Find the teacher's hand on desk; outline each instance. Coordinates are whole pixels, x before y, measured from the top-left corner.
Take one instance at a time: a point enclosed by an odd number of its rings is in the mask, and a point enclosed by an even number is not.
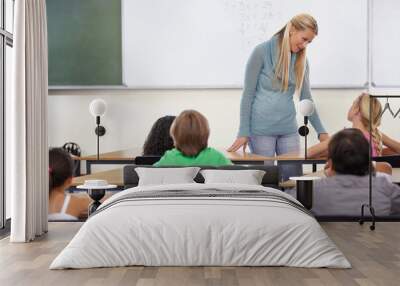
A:
[[[227,150],[229,152],[234,152],[243,147],[243,151],[244,153],[247,146],[249,139],[248,137],[238,137],[234,142]]]

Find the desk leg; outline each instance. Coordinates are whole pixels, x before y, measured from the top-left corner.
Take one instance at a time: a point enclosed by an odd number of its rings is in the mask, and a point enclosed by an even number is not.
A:
[[[297,200],[301,202],[304,206],[306,208],[309,210],[312,208],[313,202],[313,181],[311,180],[297,180],[296,183],[296,192]]]
[[[314,174],[317,170],[317,165],[318,164],[314,163],[312,165],[312,171]]]

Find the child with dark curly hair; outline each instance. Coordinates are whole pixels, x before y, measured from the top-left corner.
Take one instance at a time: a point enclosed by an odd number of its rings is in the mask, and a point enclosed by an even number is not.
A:
[[[143,156],[163,156],[166,151],[174,148],[173,138],[170,135],[170,128],[172,124],[176,117],[168,115],[160,118],[154,123],[145,141],[143,148]]]

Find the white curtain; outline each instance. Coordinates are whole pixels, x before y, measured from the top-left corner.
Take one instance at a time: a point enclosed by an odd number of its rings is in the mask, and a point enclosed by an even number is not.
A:
[[[13,90],[9,99],[11,108],[8,114],[9,126],[10,145],[7,147],[10,152],[7,157],[9,158],[11,198],[11,233],[10,242],[28,242],[43,234],[48,228],[47,218],[48,208],[48,153],[47,128],[48,66],[47,35],[46,4],[44,0],[15,0],[14,33],[14,45],[13,49],[14,55]]]

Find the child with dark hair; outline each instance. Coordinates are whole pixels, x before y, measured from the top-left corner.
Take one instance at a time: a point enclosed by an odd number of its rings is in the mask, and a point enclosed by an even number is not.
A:
[[[325,173],[327,177],[314,182],[313,195],[313,204],[312,211],[317,215],[340,216],[338,215],[356,216],[360,216],[361,205],[368,202],[369,198],[369,171],[370,165],[369,156],[369,143],[362,131],[356,128],[349,128],[336,133],[330,140],[328,147],[328,160],[325,167]],[[392,214],[395,215],[400,215],[400,187],[394,184],[385,176],[376,176],[375,171],[373,166],[370,167],[373,171],[372,184],[372,197],[375,214],[379,216]]]
[[[335,134],[330,141],[328,147],[328,160],[325,168],[327,171],[342,174],[361,176],[368,175],[370,166],[369,157],[369,144],[362,132],[358,129],[353,128],[349,128]],[[373,168],[371,165],[371,171]]]
[[[217,166],[226,165],[230,165],[233,163],[221,153],[213,148],[208,147],[208,140],[210,132],[207,119],[200,112],[193,110],[185,110],[175,119],[171,127],[170,132],[175,148],[166,152],[162,158],[158,162],[154,164],[155,166],[176,165],[189,166],[212,165]]]
[[[170,128],[173,122],[176,117],[174,116],[165,116],[158,119],[153,125],[145,141],[143,148],[143,155],[147,156],[150,155],[154,155],[163,156],[166,151],[174,148],[173,140],[170,134]]]
[[[90,202],[90,199],[86,197],[81,197],[73,196],[70,194],[65,194],[65,190],[71,186],[72,180],[73,161],[67,152],[61,148],[52,148],[49,152],[49,214],[48,216],[49,220],[78,220],[78,217],[87,211],[88,206]]]

